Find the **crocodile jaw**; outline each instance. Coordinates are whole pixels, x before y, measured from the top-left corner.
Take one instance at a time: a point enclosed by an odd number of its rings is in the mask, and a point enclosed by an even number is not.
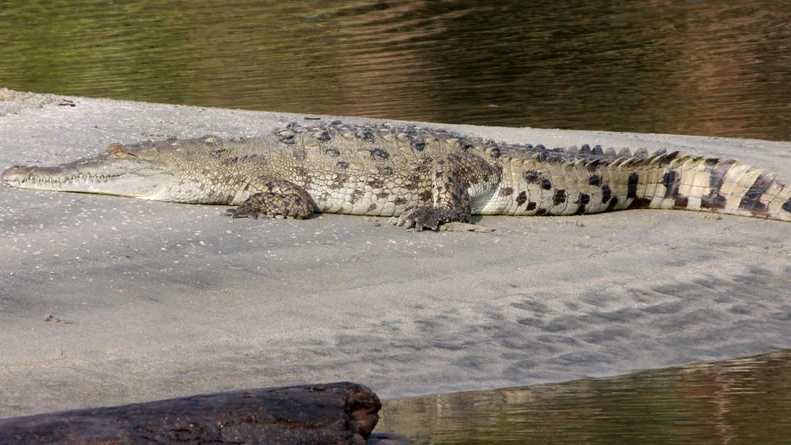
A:
[[[2,181],[13,187],[40,190],[104,194],[155,200],[166,191],[173,180],[172,176],[161,171],[142,169],[132,171],[122,168],[104,167],[85,168],[87,165],[78,165],[80,161],[56,167],[12,167],[5,170],[2,174]]]

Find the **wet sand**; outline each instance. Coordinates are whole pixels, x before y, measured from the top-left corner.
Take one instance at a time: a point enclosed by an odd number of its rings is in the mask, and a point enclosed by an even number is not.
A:
[[[389,225],[388,219],[324,214],[308,220],[232,220],[222,215],[225,207],[172,204],[94,195],[28,191],[0,186],[0,399],[0,418],[66,409],[119,404],[233,389],[347,380],[367,384],[383,398],[562,381],[736,357],[791,347],[791,224],[747,218],[678,211],[635,210],[574,217],[484,217],[478,223],[496,230],[491,233],[414,233]],[[110,143],[214,134],[223,137],[260,135],[285,122],[303,120],[306,116],[22,94],[0,91],[0,169],[15,164],[53,165],[102,151]],[[786,182],[791,181],[791,143],[666,135],[456,126],[442,126],[499,140],[556,146],[582,143],[675,150],[728,157],[775,169]]]

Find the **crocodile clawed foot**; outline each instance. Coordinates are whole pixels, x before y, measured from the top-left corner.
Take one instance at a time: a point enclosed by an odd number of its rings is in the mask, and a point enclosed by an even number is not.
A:
[[[227,210],[225,214],[237,218],[252,218],[256,219],[261,216],[265,216],[277,218],[285,218],[304,219],[310,217],[315,209],[315,205],[308,193],[285,181],[270,181],[265,184],[269,191],[256,193],[252,195],[237,208]]]
[[[257,209],[250,205],[244,204],[236,208],[226,210],[225,215],[230,216],[235,219],[236,218],[249,218],[258,219],[261,214]]]
[[[460,218],[451,211],[447,209],[443,209],[432,207],[417,207],[415,208],[407,209],[398,219],[394,224],[398,226],[403,226],[407,229],[415,228],[415,231],[422,231],[426,228],[434,231],[438,231],[441,224],[456,221],[467,222],[467,218]]]
[[[398,226],[403,226],[407,229],[413,228],[417,231],[422,231],[426,229],[437,231],[440,223],[440,216],[438,210],[432,207],[418,207],[405,210],[403,214],[398,219],[395,224]]]

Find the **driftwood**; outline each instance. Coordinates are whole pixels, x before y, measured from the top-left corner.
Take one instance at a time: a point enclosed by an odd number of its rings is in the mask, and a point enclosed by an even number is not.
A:
[[[345,382],[322,385],[311,385],[260,389],[203,395],[114,407],[79,410],[0,420],[0,443],[41,444],[180,444],[184,443],[197,444],[365,444],[376,424],[381,403],[378,398],[369,388],[358,384]]]

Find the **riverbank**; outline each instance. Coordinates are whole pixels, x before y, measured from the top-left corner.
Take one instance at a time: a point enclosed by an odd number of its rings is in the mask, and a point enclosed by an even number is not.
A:
[[[414,233],[392,226],[384,219],[325,214],[308,220],[233,220],[223,216],[224,207],[184,205],[80,194],[36,192],[0,187],[0,356],[0,418],[83,407],[121,404],[233,389],[350,380],[368,385],[383,398],[563,381],[756,354],[791,347],[791,248],[789,224],[737,217],[719,217],[691,212],[639,210],[587,216],[541,218],[485,217],[478,223],[496,229],[491,233]],[[4,92],[0,104],[0,169],[14,164],[57,164],[99,152],[111,143],[213,134],[223,137],[260,135],[288,121],[305,120],[304,116]],[[499,140],[557,146],[582,143],[675,150],[729,157],[775,169],[786,182],[791,181],[791,143],[665,135],[459,126],[442,126]]]

